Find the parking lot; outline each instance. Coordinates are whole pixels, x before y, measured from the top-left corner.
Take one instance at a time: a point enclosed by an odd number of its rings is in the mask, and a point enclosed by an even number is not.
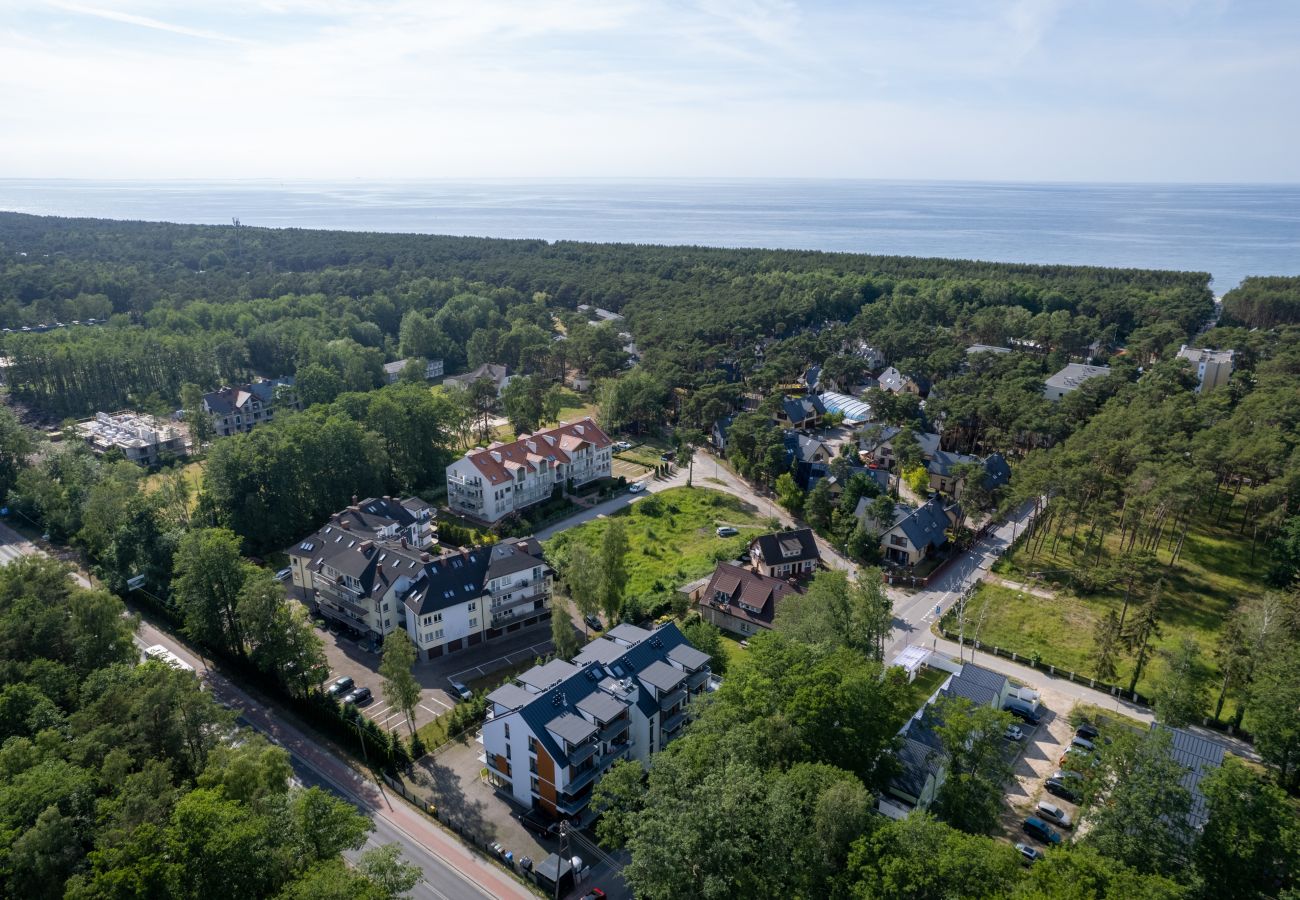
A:
[[[1073,819],[1077,814],[1077,808],[1067,801],[1049,794],[1044,790],[1044,781],[1060,768],[1059,760],[1073,737],[1074,730],[1069,721],[1069,713],[1075,703],[1072,699],[1048,689],[1040,691],[1042,705],[1040,725],[1032,728],[1022,722],[1016,721],[1025,733],[1015,763],[1013,780],[1009,783],[1001,823],[1007,837],[1013,842],[1025,842],[1037,846],[1021,829],[1025,818],[1036,814],[1036,804],[1043,799],[1063,808]]]
[[[451,709],[457,701],[451,691],[451,681],[460,681],[477,691],[494,685],[512,669],[531,664],[534,659],[550,652],[550,628],[548,621],[496,640],[434,661],[416,663],[413,673],[422,686],[421,698],[414,715],[417,728]],[[364,715],[388,730],[405,727],[405,714],[384,696],[382,681],[378,671],[381,660],[381,653],[367,649],[368,643],[318,627],[316,632],[322,639],[330,673],[326,684],[342,676],[350,676],[357,687],[369,687],[374,695],[373,701],[360,708]]]

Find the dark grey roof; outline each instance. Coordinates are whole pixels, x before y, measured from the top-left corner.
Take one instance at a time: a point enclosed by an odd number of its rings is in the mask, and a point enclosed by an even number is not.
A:
[[[602,722],[610,722],[626,709],[625,704],[603,691],[595,691],[577,702],[577,708]]]
[[[535,699],[536,695],[513,683],[507,682],[490,693],[487,698],[488,702],[513,710],[519,708]]]
[[[784,563],[792,563],[820,559],[820,553],[811,528],[760,535],[754,539],[753,544],[757,546],[760,556],[767,565],[774,565]],[[785,549],[795,550],[794,554],[786,555]]]
[[[669,650],[668,655],[669,659],[680,664],[690,670],[696,670],[709,663],[709,655],[688,644],[681,644]]]
[[[784,397],[781,402],[782,411],[787,419],[792,422],[801,422],[809,418],[825,414],[825,408],[820,399],[814,396],[795,397]]]
[[[535,666],[519,675],[518,679],[525,684],[539,690],[545,690],[577,673],[579,668],[564,660],[554,659],[540,666]]]
[[[205,394],[203,398],[208,409],[215,414],[225,415],[235,411],[237,398],[241,392],[248,393],[264,404],[270,403],[274,397],[275,388],[282,386],[291,387],[295,384],[292,376],[284,376],[276,379],[260,381],[229,387],[224,387],[216,391]]]
[[[915,547],[920,549],[943,546],[948,541],[946,531],[950,524],[941,499],[936,496],[931,499],[895,524],[895,528],[901,529]]]
[[[1209,820],[1209,811],[1207,801],[1200,789],[1200,782],[1205,775],[1221,766],[1225,755],[1225,750],[1221,745],[1183,729],[1152,723],[1151,729],[1162,729],[1171,733],[1171,754],[1174,760],[1186,768],[1187,772],[1179,782],[1190,792],[1192,803],[1187,817],[1190,825],[1198,830]]]
[[[618,641],[623,641],[629,643],[638,643],[651,635],[650,631],[624,622],[607,631],[605,637]]]
[[[655,660],[641,672],[637,673],[638,677],[655,688],[662,693],[670,691],[678,687],[685,677],[685,673],[681,670],[675,668],[662,660]]]
[[[582,665],[593,662],[610,663],[622,656],[628,649],[625,645],[621,645],[602,637],[591,641],[573,658],[573,664]]]
[[[947,477],[957,465],[980,462],[979,457],[939,450],[934,453],[927,467],[930,473],[942,477]]]
[[[985,479],[985,487],[992,490],[1010,482],[1011,471],[1004,457],[998,453],[994,453],[985,459],[984,464],[986,474]]]
[[[592,736],[598,730],[595,725],[578,715],[569,712],[565,712],[548,722],[546,729],[573,744],[580,744]]]
[[[543,553],[540,543],[533,537],[521,539],[507,539],[491,547],[490,558],[486,578],[490,580],[533,568],[542,561]]]
[[[964,663],[961,672],[952,680],[979,685],[1000,694],[1005,688],[1008,681],[1007,676],[972,663]]]

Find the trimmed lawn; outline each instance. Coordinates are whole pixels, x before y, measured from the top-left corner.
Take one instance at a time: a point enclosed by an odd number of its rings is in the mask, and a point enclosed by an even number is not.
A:
[[[908,687],[913,701],[908,706],[907,717],[910,718],[934,693],[950,674],[948,672],[927,666],[917,673],[916,677]],[[899,723],[900,727],[908,721],[905,719]]]
[[[756,509],[732,495],[700,487],[681,487],[650,495],[607,518],[597,519],[565,531],[545,542],[546,551],[562,574],[568,555],[567,548],[572,541],[581,541],[598,553],[609,520],[616,517],[626,524],[629,548],[626,559],[629,576],[627,591],[628,595],[642,595],[674,590],[681,584],[710,573],[718,561],[737,558],[745,553],[749,540],[766,530],[765,520]],[[714,531],[720,525],[732,525],[742,533],[732,538],[719,538]]]
[[[595,420],[599,421],[599,406],[590,395],[582,395],[566,387],[561,389],[562,402],[559,413],[559,420],[573,422],[588,416]]]
[[[740,645],[741,638],[736,637],[727,632],[721,632],[722,639],[721,648],[727,659],[727,673],[733,673],[739,665],[743,664],[747,661],[749,649]]]

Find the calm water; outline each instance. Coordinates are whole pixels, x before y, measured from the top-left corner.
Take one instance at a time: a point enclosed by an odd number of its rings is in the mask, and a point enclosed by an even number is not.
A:
[[[151,183],[48,180],[0,180],[0,209],[32,213],[200,223],[226,223],[237,216],[245,225],[667,244],[791,248],[1042,263],[1063,263],[1210,271],[1220,293],[1250,274],[1300,274],[1300,185],[1096,185],[805,180],[739,180],[315,182],[244,181]]]

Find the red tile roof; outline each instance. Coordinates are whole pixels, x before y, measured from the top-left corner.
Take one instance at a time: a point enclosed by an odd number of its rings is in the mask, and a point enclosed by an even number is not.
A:
[[[572,462],[571,454],[588,443],[595,449],[610,447],[613,441],[588,417],[574,423],[568,423],[530,435],[525,435],[510,443],[496,444],[484,449],[473,451],[466,456],[492,485],[513,481],[513,471],[522,468],[531,472],[537,470],[539,461],[550,460],[554,464]]]

